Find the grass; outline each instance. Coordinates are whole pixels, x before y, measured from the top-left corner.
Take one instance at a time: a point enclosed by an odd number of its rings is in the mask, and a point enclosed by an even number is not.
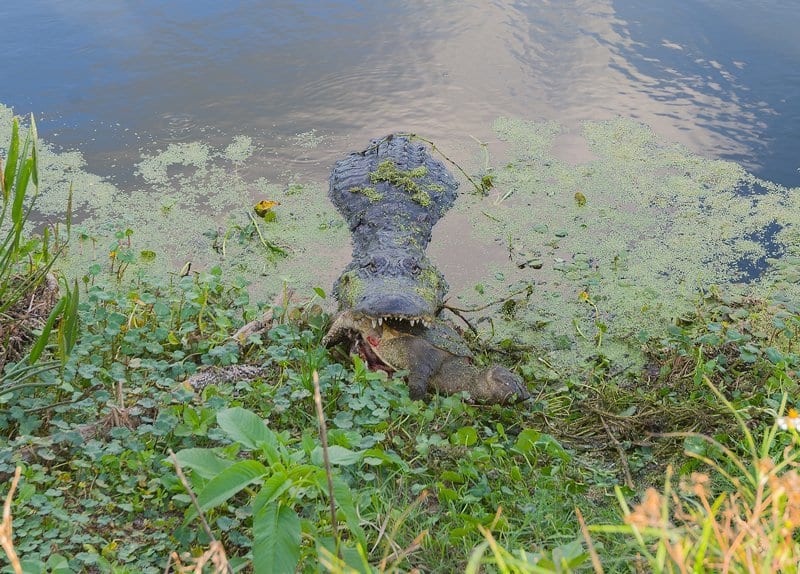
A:
[[[0,409],[0,474],[10,481],[19,467],[19,484],[7,494],[8,517],[0,530],[0,543],[22,572],[302,571],[359,572],[582,572],[797,571],[797,412],[788,410],[800,361],[796,352],[800,312],[789,304],[709,294],[662,338],[639,341],[650,362],[643,371],[632,371],[605,358],[601,339],[585,369],[551,380],[530,381],[537,398],[523,407],[474,406],[457,397],[432,397],[429,402],[410,401],[404,381],[367,370],[359,358],[333,357],[319,345],[329,320],[316,305],[325,292],[318,288],[307,303],[291,303],[288,296],[272,305],[251,302],[245,281],[224,277],[219,269],[158,279],[134,274],[129,264],[132,232],[119,235],[109,266],[84,269],[68,298],[4,370]],[[6,276],[34,276],[52,268],[53,247],[43,238],[26,239],[14,224],[7,245],[28,246],[24,256],[9,256]],[[263,365],[261,373],[193,391],[185,381],[202,370],[239,364]],[[245,322],[271,316],[270,328],[239,341],[233,338]],[[20,321],[8,314],[0,316],[4,329]],[[20,213],[10,192],[7,213]],[[16,384],[22,367],[30,385]],[[322,449],[321,427],[326,427],[327,449]],[[479,358],[498,360],[485,348]]]

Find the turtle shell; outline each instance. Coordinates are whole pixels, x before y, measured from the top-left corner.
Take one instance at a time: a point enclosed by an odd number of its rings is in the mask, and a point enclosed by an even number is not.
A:
[[[421,335],[434,346],[453,355],[472,358],[473,354],[463,338],[450,323],[444,320],[436,320],[431,327],[422,330]]]

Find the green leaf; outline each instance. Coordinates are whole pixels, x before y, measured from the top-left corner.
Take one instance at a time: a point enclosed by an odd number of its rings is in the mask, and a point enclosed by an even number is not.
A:
[[[271,503],[261,508],[257,513],[254,509],[253,522],[253,573],[258,574],[270,574],[274,572],[295,572],[300,556],[301,534],[301,524],[299,518],[293,509],[276,503]]]
[[[206,511],[223,503],[249,485],[260,480],[268,473],[268,469],[258,461],[246,460],[235,463],[221,472],[209,481],[205,488],[196,496],[201,510]],[[197,511],[192,505],[187,511],[184,523],[187,523],[197,516]]]
[[[438,500],[442,503],[446,503],[460,500],[462,497],[458,493],[458,492],[445,486],[441,483],[437,483],[437,496]]]
[[[38,154],[37,149],[38,133],[33,113],[30,116],[30,126],[29,131],[32,141],[31,157],[32,163],[32,170],[31,174],[32,180],[38,191]]]
[[[294,482],[285,472],[279,471],[270,476],[264,483],[261,489],[255,497],[253,501],[253,511],[254,515],[260,511],[265,506],[271,503],[284,493],[290,489]]]
[[[263,443],[274,446],[277,442],[274,433],[265,424],[263,420],[254,413],[241,407],[236,407],[222,410],[217,414],[217,421],[221,429],[231,438],[250,450],[256,450],[262,447]]]
[[[12,203],[11,218],[14,225],[22,226],[23,221],[23,205],[28,183],[33,165],[32,159],[25,159],[24,156],[16,182],[14,199]]]
[[[363,451],[354,451],[338,445],[333,445],[328,448],[329,461],[331,465],[341,465],[345,466],[359,463],[363,456]],[[320,466],[324,463],[322,447],[318,446],[312,451],[310,456],[313,464]]]
[[[200,448],[188,448],[177,452],[176,456],[181,467],[191,469],[204,479],[212,479],[234,464],[233,461],[223,459],[215,454],[212,449]]]
[[[450,438],[452,444],[456,445],[471,446],[478,442],[478,434],[474,427],[469,426],[458,429]]]
[[[366,539],[364,531],[360,526],[360,520],[354,505],[352,493],[348,484],[339,476],[333,476],[333,481],[334,497],[337,508],[344,516],[348,527],[355,538],[366,549]],[[318,488],[328,497],[328,489],[327,476],[324,469],[319,469],[315,477]]]
[[[67,301],[64,313],[64,318],[59,327],[59,351],[62,362],[66,362],[77,339],[78,329],[78,316],[79,294],[77,279],[75,279],[72,288],[68,290],[66,295]]]
[[[17,118],[13,118],[12,133],[7,156],[7,161],[4,173],[5,186],[3,190],[3,195],[4,203],[8,201],[15,179],[18,159],[19,155],[19,123]]]
[[[71,574],[72,570],[69,566],[69,562],[64,556],[57,554],[51,554],[47,561],[47,566],[50,574]]]
[[[779,350],[774,347],[769,347],[765,350],[765,354],[768,360],[774,364],[777,364],[784,361],[784,356]]]
[[[326,294],[324,290],[318,287],[314,287],[313,289],[314,291],[317,295],[318,296],[323,299],[326,299]]]
[[[37,362],[49,339],[49,336],[55,322],[64,309],[67,303],[67,297],[65,296],[60,299],[49,315],[47,320],[29,355],[29,363],[33,364]]]
[[[569,461],[571,457],[563,448],[554,437],[546,433],[542,433],[533,429],[524,429],[519,435],[513,449],[524,455],[537,451],[541,451],[547,454],[558,458],[565,462]]]

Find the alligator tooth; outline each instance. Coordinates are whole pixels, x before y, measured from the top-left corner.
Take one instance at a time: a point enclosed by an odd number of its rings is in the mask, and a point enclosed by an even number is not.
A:
[[[383,323],[383,319],[384,318],[380,317],[376,320],[378,321],[378,325],[381,326]]]
[[[374,318],[372,318],[371,321],[373,329],[376,328],[377,328],[377,320]]]

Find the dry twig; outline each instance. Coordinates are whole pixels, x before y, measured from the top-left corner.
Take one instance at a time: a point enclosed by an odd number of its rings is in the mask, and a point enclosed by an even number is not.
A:
[[[0,524],[0,543],[10,562],[14,570],[15,574],[22,574],[22,568],[13,543],[12,532],[12,526],[11,503],[21,475],[21,467],[17,465],[11,484],[10,489],[6,497],[3,510],[3,515],[2,524]]]
[[[217,541],[208,523],[204,513],[177,459],[176,453],[169,448],[169,454],[174,464],[176,473],[190,497],[191,500],[197,512],[206,535],[210,538],[209,550],[196,560],[194,573],[202,573],[202,568],[210,559],[215,565],[215,573],[226,572],[232,574],[233,570],[227,560],[224,548],[221,543]],[[173,552],[170,557],[170,561],[175,560],[180,572],[188,572],[188,570],[182,570],[183,567],[177,554]]]
[[[599,556],[594,546],[586,524],[579,508],[577,506],[575,509],[581,532],[587,544],[587,548],[596,574],[603,574],[604,572]]]
[[[322,406],[320,385],[317,371],[313,371],[314,394],[314,398],[319,425],[323,452],[323,457],[327,480],[328,484],[332,527],[334,539],[336,546],[338,558],[342,558],[339,544],[338,527],[336,515],[336,511],[332,473],[329,458],[327,436],[327,429],[324,417],[324,412]]]

